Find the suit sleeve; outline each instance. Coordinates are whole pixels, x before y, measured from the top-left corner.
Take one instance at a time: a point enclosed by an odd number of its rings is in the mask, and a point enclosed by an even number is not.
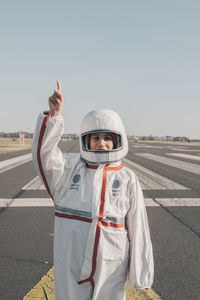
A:
[[[58,146],[58,143],[64,130],[64,124],[63,117],[60,115],[56,117],[52,117],[47,114],[43,113],[38,116],[32,144],[32,153],[33,163],[40,177],[44,183],[47,190],[52,199],[54,194],[56,185],[62,175],[64,169],[64,165],[65,161],[62,153]]]
[[[141,187],[139,182],[135,174],[132,179],[132,183],[130,185],[130,208],[127,215],[127,226],[130,243],[130,256],[128,276],[130,285],[130,287],[137,290],[141,289],[150,288],[153,282],[154,274],[154,266],[152,245],[150,235],[148,222],[145,205],[144,204],[144,199]]]

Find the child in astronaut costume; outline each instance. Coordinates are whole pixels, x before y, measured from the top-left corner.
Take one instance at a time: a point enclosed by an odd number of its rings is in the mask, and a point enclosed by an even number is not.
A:
[[[63,102],[61,87],[58,80],[58,88],[49,99],[50,112],[39,114],[33,140],[33,161],[36,168],[55,204],[54,268],[55,286],[55,300],[126,300],[125,291],[127,278],[132,289],[143,289],[151,287],[153,280],[153,256],[148,224],[142,191],[136,175],[128,168],[121,165],[121,160],[128,153],[128,142],[123,124],[118,114],[110,110],[96,110],[86,115],[81,125],[80,148],[80,154],[63,154],[57,146],[63,131],[64,125],[63,118],[60,113]],[[107,145],[97,146],[101,142]]]

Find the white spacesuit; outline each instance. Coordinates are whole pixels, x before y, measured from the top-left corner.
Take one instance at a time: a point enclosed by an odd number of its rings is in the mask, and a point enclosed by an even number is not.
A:
[[[118,114],[110,110],[98,110],[90,113],[85,117],[81,125],[80,148],[80,154],[63,154],[57,145],[63,132],[64,124],[62,116],[52,117],[46,114],[40,114],[36,126],[33,143],[33,162],[55,204],[54,266],[55,288],[55,294],[56,300],[122,300],[126,299],[125,292],[127,277],[131,288],[136,289],[150,288],[152,284],[154,271],[153,256],[148,224],[142,191],[136,175],[132,171],[121,164],[121,159],[127,154],[128,144],[124,126]],[[105,151],[93,151],[88,146],[87,139],[88,135],[94,132],[108,132],[115,135],[117,143],[113,150]]]

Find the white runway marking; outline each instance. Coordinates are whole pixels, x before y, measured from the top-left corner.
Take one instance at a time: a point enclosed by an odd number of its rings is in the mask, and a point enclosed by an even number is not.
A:
[[[126,165],[132,169],[135,172],[139,179],[143,190],[189,190],[191,189],[187,187],[177,183],[160,175],[149,170],[129,160],[125,159],[123,161],[124,165]],[[41,181],[39,177],[40,176],[35,177],[35,178],[22,188],[22,190],[46,190],[45,186],[44,185]]]
[[[171,150],[177,151],[190,152],[199,152],[199,149],[194,149],[182,148],[171,146],[169,146],[165,147]]]
[[[162,146],[158,146],[154,145],[156,146],[148,145],[140,144],[134,145],[136,144],[131,144],[129,145],[133,148],[152,148],[161,149],[165,148]]]
[[[144,199],[145,203],[145,206],[148,207],[159,207],[161,206],[157,203],[151,198],[146,198]]]
[[[166,165],[178,168],[182,170],[188,171],[199,175],[200,173],[200,166],[198,165],[193,164],[188,162],[180,161],[173,159],[168,158],[157,155],[146,153],[135,153],[135,155],[147,158],[148,159],[159,162]]]
[[[200,206],[200,198],[155,198],[156,202],[157,201],[164,206],[181,206],[185,207],[198,206],[196,207]]]
[[[141,147],[149,148],[154,149],[152,148],[157,149],[162,149],[165,147],[161,146],[157,146],[147,145],[143,146],[145,145],[141,145]]]
[[[6,207],[10,208],[29,207],[54,207],[54,204],[51,198],[17,198],[13,199],[0,199],[0,207],[6,208]],[[144,199],[145,203],[145,207],[160,207],[160,204],[164,206],[166,206],[171,207],[169,206],[178,207],[199,207],[200,205],[200,198],[155,198],[155,200],[160,203],[155,202],[153,198],[146,198]]]
[[[41,181],[39,177],[40,176],[37,176],[21,189],[24,190],[46,190],[45,186],[44,185]]]
[[[186,190],[191,189],[187,187],[177,183],[158,174],[146,168],[145,168],[138,164],[127,159],[123,159],[123,163],[132,169],[136,174],[137,175],[140,182],[143,190]]]
[[[16,198],[12,199],[0,199],[0,207],[10,207],[8,208],[17,207],[53,207],[54,205],[54,204],[51,198]]]
[[[137,145],[131,145],[133,144],[129,145],[131,148],[141,148],[141,146]]]
[[[30,153],[28,154],[27,154],[13,158],[6,160],[0,161],[0,173],[2,173],[6,171],[21,165],[26,163],[32,160],[32,154]]]
[[[200,161],[200,157],[195,155],[186,154],[180,153],[166,153],[166,155],[168,155],[178,157],[189,159],[193,160],[197,160]]]

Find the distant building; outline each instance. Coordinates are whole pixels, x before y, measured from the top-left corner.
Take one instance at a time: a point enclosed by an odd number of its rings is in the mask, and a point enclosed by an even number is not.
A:
[[[175,137],[174,136],[173,141],[186,142],[191,142],[191,140],[189,138],[185,137],[181,137],[177,136],[179,137]]]
[[[199,142],[200,140],[200,139],[192,139],[192,140],[187,137],[183,136],[179,136],[173,137],[169,135],[165,136],[157,137],[159,136],[153,136],[152,134],[148,136],[140,136],[132,135],[128,136],[128,140],[131,141],[135,142],[140,141],[161,141],[188,142]],[[16,139],[19,138],[21,132],[22,133],[23,133],[25,138],[33,138],[33,133],[23,131],[19,131],[17,132],[6,133],[4,132],[0,132],[0,137],[4,137]],[[74,140],[78,140],[79,138],[80,137],[76,134],[63,134],[62,137],[62,139],[67,141]]]
[[[130,141],[137,142],[138,141],[138,137],[134,135],[130,136],[128,136],[128,140]]]
[[[166,136],[165,139],[166,137],[166,141],[172,141],[173,139],[173,137],[171,136]]]
[[[76,134],[63,134],[62,137],[63,140],[69,140],[67,141],[74,140],[78,140],[79,138],[80,137]]]

